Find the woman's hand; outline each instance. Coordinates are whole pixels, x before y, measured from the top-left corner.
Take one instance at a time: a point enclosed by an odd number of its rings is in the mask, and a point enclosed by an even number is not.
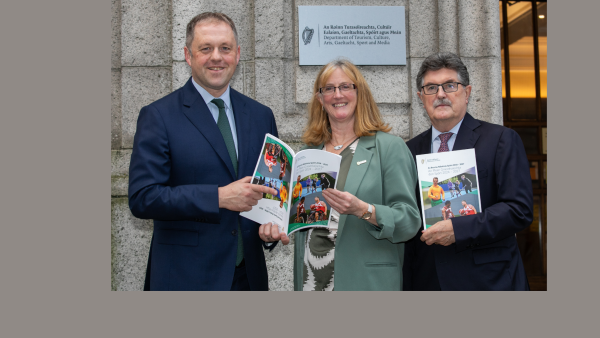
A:
[[[349,214],[354,215],[360,218],[363,214],[368,208],[368,204],[362,201],[355,196],[347,192],[342,192],[336,189],[329,188],[323,191],[322,194],[326,201],[330,206],[341,214]]]

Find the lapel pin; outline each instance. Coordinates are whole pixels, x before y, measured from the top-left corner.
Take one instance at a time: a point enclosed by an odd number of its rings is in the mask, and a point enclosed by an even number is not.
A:
[[[368,161],[364,160],[363,161],[359,161],[358,160],[357,165],[360,165],[367,162]]]

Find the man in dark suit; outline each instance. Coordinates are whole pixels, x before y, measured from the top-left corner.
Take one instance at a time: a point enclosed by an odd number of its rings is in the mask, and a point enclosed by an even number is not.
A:
[[[405,290],[528,290],[529,288],[515,234],[530,225],[532,218],[532,189],[528,162],[522,142],[517,133],[505,127],[477,120],[467,113],[467,105],[471,90],[467,69],[458,56],[451,53],[439,53],[430,56],[423,61],[417,77],[418,94],[431,120],[433,127],[406,143],[413,155],[474,148],[476,156],[482,212],[474,215],[453,218],[438,222],[409,241],[405,247],[405,261],[403,269]]]
[[[183,87],[143,108],[139,115],[130,166],[129,205],[134,217],[154,220],[154,230],[148,261],[144,290],[268,290],[267,273],[263,250],[264,243],[259,237],[259,225],[239,215],[240,211],[250,210],[265,193],[274,194],[276,190],[263,186],[249,184],[266,132],[277,136],[277,129],[272,111],[267,107],[243,95],[228,86],[239,60],[240,53],[235,26],[229,17],[220,13],[202,13],[190,20],[186,32],[185,58],[192,71],[192,77]]]

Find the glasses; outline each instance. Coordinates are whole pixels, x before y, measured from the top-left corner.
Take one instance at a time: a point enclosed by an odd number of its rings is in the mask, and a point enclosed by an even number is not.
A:
[[[341,85],[337,87],[333,86],[328,86],[320,88],[319,87],[319,92],[323,95],[330,96],[328,95],[332,95],[335,93],[335,89],[338,88],[340,92],[347,92],[356,89],[356,85],[354,84],[341,84]]]
[[[461,83],[457,82],[447,82],[449,83],[439,84],[431,84],[420,87],[422,88],[425,95],[432,95],[437,93],[440,85],[442,87],[445,93],[455,92],[458,90],[458,86],[459,84],[465,86]]]

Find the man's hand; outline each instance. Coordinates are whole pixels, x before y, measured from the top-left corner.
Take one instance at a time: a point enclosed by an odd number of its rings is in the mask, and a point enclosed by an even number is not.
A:
[[[445,246],[455,243],[455,237],[452,222],[450,219],[448,220],[439,221],[429,228],[423,231],[420,240],[424,242],[428,245],[437,244]]]
[[[270,222],[266,224],[262,224],[259,228],[259,237],[265,242],[276,242],[280,240],[285,245],[289,244],[290,240],[285,232],[280,232],[277,224]]]
[[[252,177],[248,176],[226,186],[218,188],[219,202],[219,208],[223,208],[234,211],[247,211],[251,210],[253,206],[257,204],[259,200],[263,198],[263,193],[275,195],[278,193],[275,189],[260,185],[250,184]]]

